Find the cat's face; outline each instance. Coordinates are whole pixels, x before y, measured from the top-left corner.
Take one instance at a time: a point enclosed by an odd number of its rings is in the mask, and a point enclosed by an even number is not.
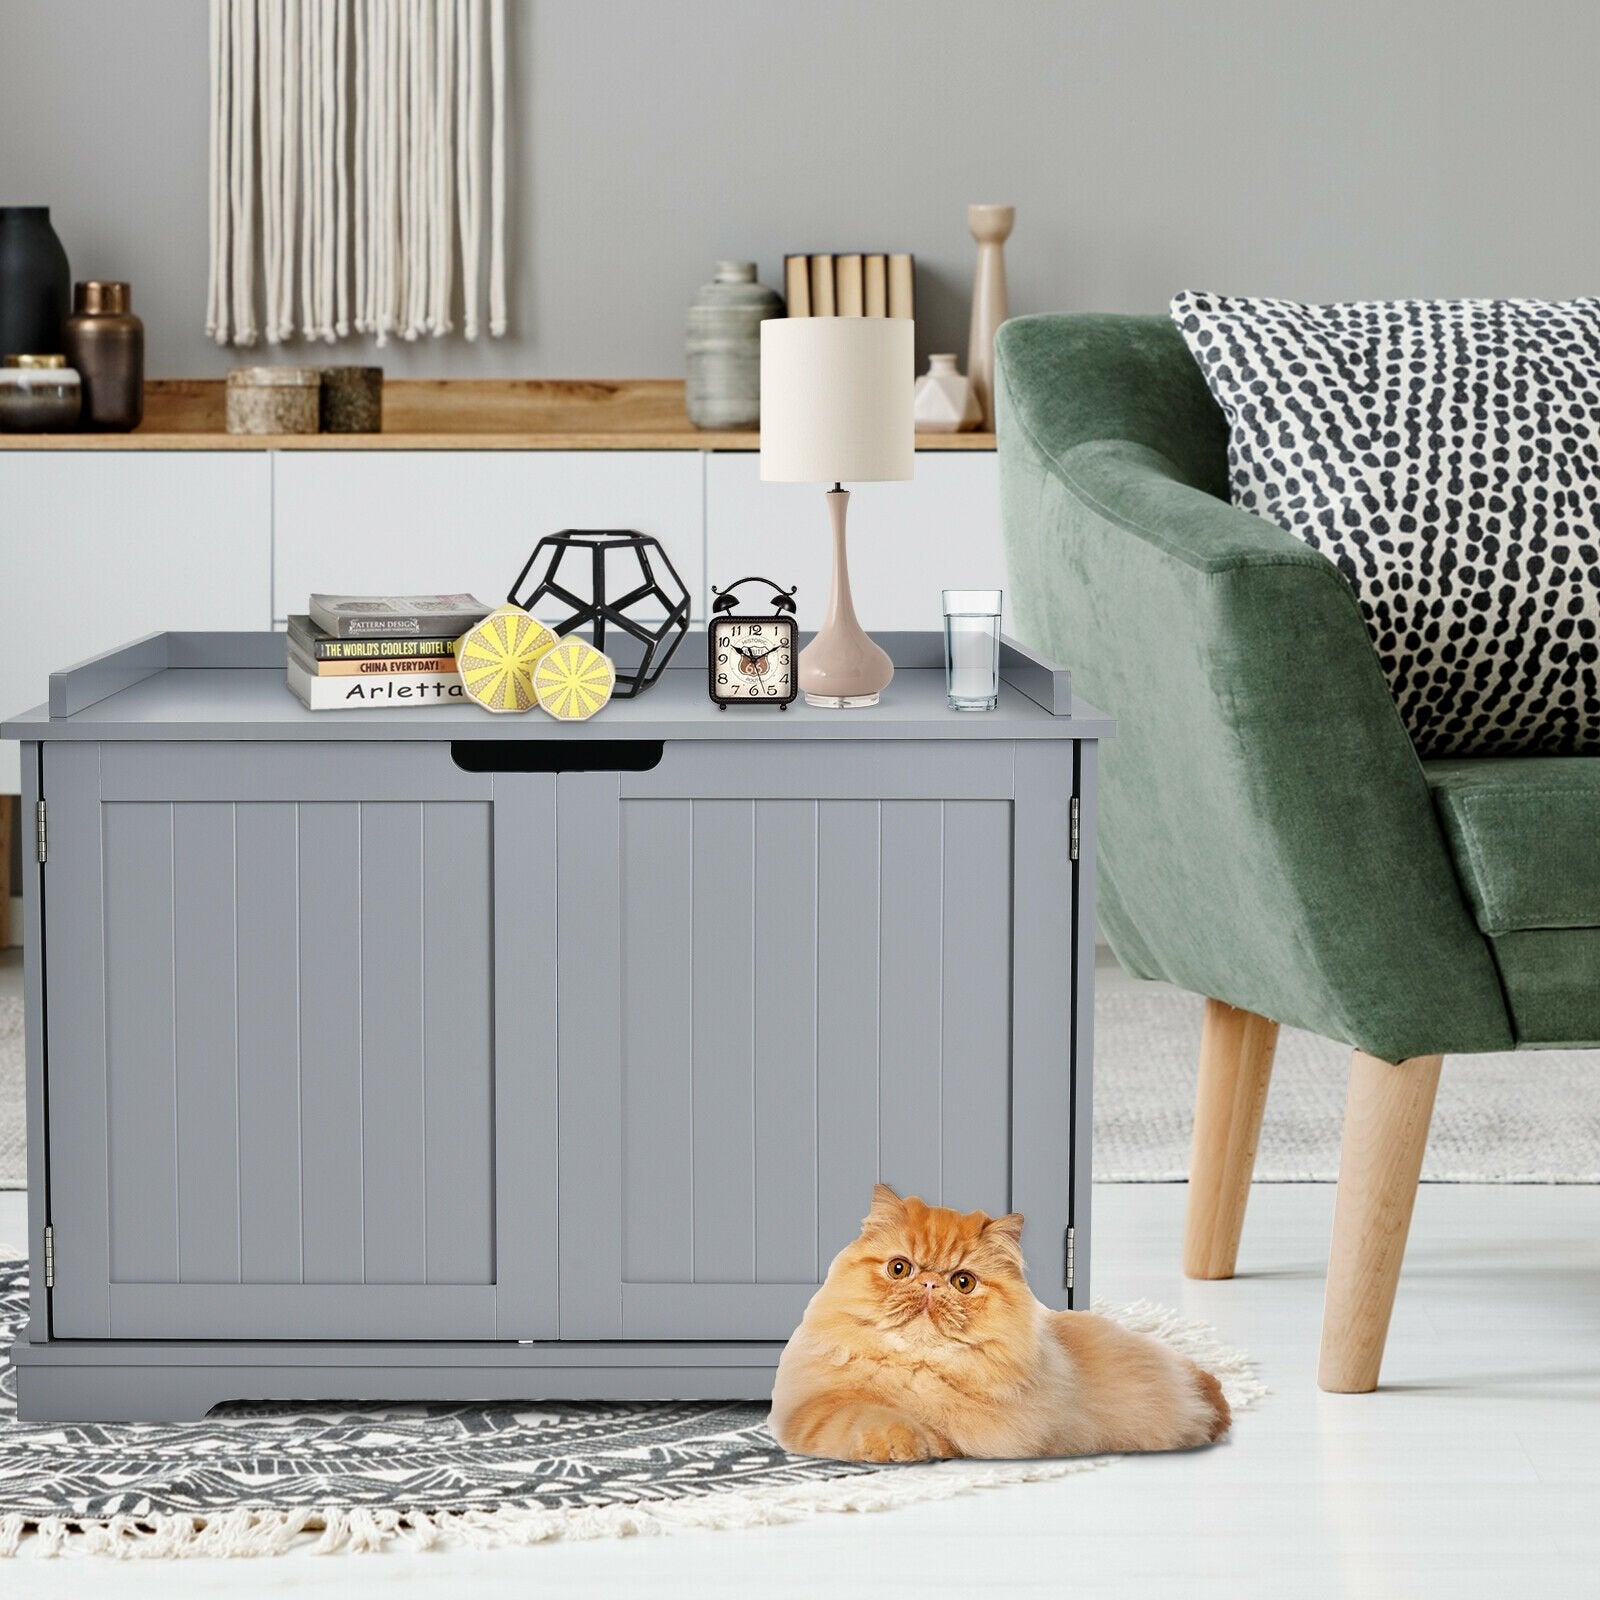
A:
[[[987,1344],[1031,1330],[1035,1301],[1025,1282],[1020,1245],[1022,1217],[1015,1213],[992,1219],[980,1210],[965,1214],[896,1195],[888,1186],[879,1184],[860,1237],[840,1253],[828,1275],[832,1311],[909,1343]]]

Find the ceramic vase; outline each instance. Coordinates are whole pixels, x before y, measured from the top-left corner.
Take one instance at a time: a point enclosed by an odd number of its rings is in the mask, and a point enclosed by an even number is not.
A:
[[[758,283],[754,262],[719,261],[714,280],[701,288],[689,310],[687,322],[686,406],[693,425],[709,429],[753,428],[760,422],[760,323],[767,318],[784,314],[783,300],[776,292]]]
[[[69,307],[70,275],[66,254],[52,226],[47,206],[0,206],[0,361],[12,354],[63,354],[63,328]]]
[[[72,366],[81,373],[83,390],[82,423],[88,429],[104,431],[130,431],[142,421],[144,353],[144,330],[141,320],[131,312],[131,296],[128,283],[92,280],[74,285],[73,310],[63,329],[64,348]]]
[[[978,248],[969,331],[968,376],[980,405],[982,426],[992,430],[994,423],[992,384],[995,334],[1009,314],[1003,245],[1013,229],[1015,212],[1010,205],[981,204],[968,206],[968,225]]]
[[[969,380],[958,371],[955,354],[934,354],[929,357],[929,371],[916,381],[913,404],[915,429],[919,433],[950,433],[976,428],[982,419],[981,406]]]

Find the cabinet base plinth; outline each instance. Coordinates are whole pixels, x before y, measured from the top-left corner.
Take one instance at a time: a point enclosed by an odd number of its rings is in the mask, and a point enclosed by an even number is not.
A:
[[[20,1338],[13,1347],[19,1420],[46,1422],[174,1422],[199,1420],[214,1406],[232,1401],[393,1401],[486,1402],[562,1400],[768,1400],[781,1342],[640,1344],[636,1343],[273,1343],[154,1341],[54,1341],[36,1344]]]

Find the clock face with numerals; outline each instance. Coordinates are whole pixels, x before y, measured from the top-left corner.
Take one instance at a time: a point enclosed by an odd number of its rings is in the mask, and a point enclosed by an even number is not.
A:
[[[794,620],[781,616],[759,617],[739,616],[713,619],[709,635],[709,695],[720,706],[787,705],[796,698],[798,651]]]

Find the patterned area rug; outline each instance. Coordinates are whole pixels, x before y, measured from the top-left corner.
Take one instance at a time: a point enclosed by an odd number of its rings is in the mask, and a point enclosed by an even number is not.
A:
[[[1441,1079],[1421,1180],[1427,1183],[1600,1183],[1600,1051],[1543,1050],[1447,1058]],[[1120,971],[1103,969],[1097,975],[1094,1099],[1094,1177],[1096,1182],[1166,1182],[1187,1180],[1203,1000],[1165,985],[1128,979]],[[1280,1031],[1255,1170],[1257,1182],[1336,1181],[1350,1056],[1346,1047],[1287,1026]]]
[[[877,1467],[794,1458],[778,1448],[765,1427],[767,1407],[753,1404],[369,1405],[311,1412],[259,1405],[218,1408],[199,1424],[32,1425],[15,1420],[15,1373],[8,1361],[0,1373],[0,1555],[13,1555],[31,1537],[41,1554],[78,1553],[124,1557],[263,1556],[298,1548],[324,1553],[449,1544],[482,1547],[787,1522],[821,1511],[877,1511],[989,1487],[1058,1477],[1106,1465],[1116,1457]],[[1144,1302],[1113,1313],[1123,1324],[1149,1331],[1217,1373],[1236,1413],[1250,1409],[1266,1394],[1247,1357],[1220,1344],[1209,1327]],[[0,1346],[8,1347],[25,1318],[23,1265],[0,1261]]]

